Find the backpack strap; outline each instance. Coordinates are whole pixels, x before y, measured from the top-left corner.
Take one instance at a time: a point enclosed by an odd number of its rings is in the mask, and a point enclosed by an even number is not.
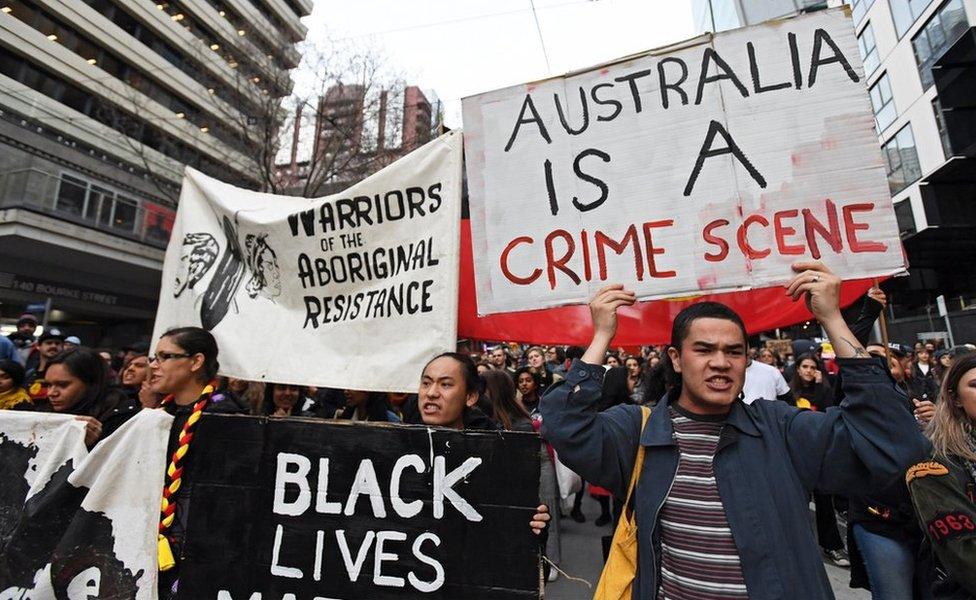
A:
[[[626,511],[630,512],[632,510],[631,503],[631,499],[641,473],[644,458],[645,450],[638,440],[638,448],[633,469],[630,480],[629,487],[624,505]],[[642,434],[651,413],[651,409],[645,406],[641,406],[641,432]]]

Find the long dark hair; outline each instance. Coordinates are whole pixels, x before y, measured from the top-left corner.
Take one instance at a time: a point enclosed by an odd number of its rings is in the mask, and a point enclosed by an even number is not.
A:
[[[485,385],[485,392],[491,404],[494,418],[501,423],[506,430],[511,430],[514,422],[520,418],[529,419],[529,414],[516,401],[516,387],[511,377],[505,372],[498,370],[491,370],[482,375]]]
[[[793,376],[790,382],[790,387],[794,392],[799,389],[818,389],[823,383],[818,383],[815,381],[808,383],[803,380],[800,375],[800,369],[801,365],[804,360],[812,360],[815,364],[817,369],[823,371],[823,366],[814,353],[804,353],[795,359]]]
[[[218,347],[215,339],[209,331],[198,327],[180,327],[171,329],[163,333],[161,337],[171,337],[174,343],[190,355],[200,354],[204,356],[203,374],[207,381],[214,379],[219,369],[218,354]]]
[[[605,374],[602,389],[601,401],[599,409],[602,411],[619,404],[626,404],[630,402],[630,397],[627,384],[629,374],[626,367],[621,366],[619,367],[612,367],[607,370]]]
[[[663,358],[653,367],[649,368],[644,377],[644,383],[642,404],[650,406],[654,406],[658,402],[667,394],[671,387],[667,379],[667,369]]]
[[[24,367],[14,360],[4,359],[6,360],[0,360],[0,370],[8,375],[11,379],[15,388],[23,386],[25,375]]]
[[[100,355],[90,349],[78,347],[73,349],[63,351],[47,361],[48,368],[53,365],[60,364],[74,377],[80,380],[85,386],[84,397],[68,410],[69,414],[85,415],[98,417],[113,408],[106,403],[106,393],[109,387],[107,381],[107,368],[104,361]]]
[[[364,406],[364,411],[367,417],[366,421],[374,421],[385,422],[389,420],[388,413],[392,410],[385,392],[367,392],[367,396]],[[357,407],[351,405],[344,408],[338,418],[341,419],[352,419]]]
[[[274,402],[274,389],[278,386],[296,387],[299,391],[298,397],[289,414],[292,416],[299,416],[306,397],[305,388],[301,386],[289,384],[271,383],[266,383],[264,389],[262,407],[262,414],[266,416],[272,415],[276,409]]]

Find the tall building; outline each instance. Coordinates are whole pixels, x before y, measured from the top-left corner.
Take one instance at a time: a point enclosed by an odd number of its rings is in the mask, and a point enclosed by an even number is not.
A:
[[[887,287],[890,292],[889,325],[893,339],[912,341],[928,332],[944,332],[946,328],[938,310],[937,297],[943,296],[956,342],[976,340],[976,286],[976,182],[976,66],[976,0],[855,0],[849,1],[893,201],[906,254],[910,264],[910,277],[893,279]],[[742,6],[779,4],[776,10],[789,9],[789,4],[809,4],[796,10],[814,9],[826,3],[780,2],[749,2],[745,0],[710,0],[693,0],[695,22],[701,32],[712,29],[710,14],[715,13],[716,30],[762,22],[741,11]]]
[[[317,102],[315,110],[309,110],[310,104],[298,106],[278,157],[278,178],[287,193],[312,196],[322,196],[332,193],[366,177],[436,137],[442,128],[443,107],[435,92],[422,90],[416,86],[406,86],[401,89],[368,90],[360,84],[345,85],[332,85]]]
[[[295,46],[307,33],[299,18],[310,13],[312,0],[0,0],[0,319],[6,325],[30,304],[43,304],[49,297],[54,310],[47,317],[90,344],[122,343],[149,332],[159,292],[163,252],[171,230],[184,164],[228,182],[251,187],[261,186],[254,166],[253,137],[246,129],[272,101],[291,92],[290,71],[301,59]]]
[[[697,32],[702,33],[708,31],[718,32],[759,23],[768,20],[787,16],[826,5],[826,0],[692,0],[693,21]]]

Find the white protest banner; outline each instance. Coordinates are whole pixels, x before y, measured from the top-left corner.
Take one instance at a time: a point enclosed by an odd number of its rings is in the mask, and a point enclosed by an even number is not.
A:
[[[553,79],[511,87],[463,99],[465,149],[479,314],[489,314],[585,302],[608,281],[623,282],[645,300],[768,287],[788,280],[792,262],[818,257],[845,279],[890,275],[904,270],[904,260],[849,11],[843,7],[700,38]]]
[[[166,253],[154,340],[170,327],[199,326],[211,331],[219,343],[221,374],[249,380],[378,391],[416,391],[422,365],[439,352],[454,349],[456,338],[461,167],[461,134],[457,130],[436,139],[351,188],[330,197],[314,199],[272,195],[236,188],[187,169],[172,237]]]
[[[70,415],[0,410],[0,526],[0,598],[129,598],[137,600],[154,600],[157,596],[157,531],[168,440],[172,417],[162,410],[142,410],[89,451],[85,448],[84,422]]]

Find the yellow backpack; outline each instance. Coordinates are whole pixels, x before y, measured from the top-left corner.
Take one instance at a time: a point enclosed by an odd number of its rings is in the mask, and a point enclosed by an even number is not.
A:
[[[609,554],[594,594],[594,600],[631,600],[632,586],[637,571],[637,525],[634,516],[634,511],[630,509],[630,502],[640,476],[644,457],[644,447],[639,444],[624,507],[612,539]],[[642,406],[642,433],[652,410]]]

